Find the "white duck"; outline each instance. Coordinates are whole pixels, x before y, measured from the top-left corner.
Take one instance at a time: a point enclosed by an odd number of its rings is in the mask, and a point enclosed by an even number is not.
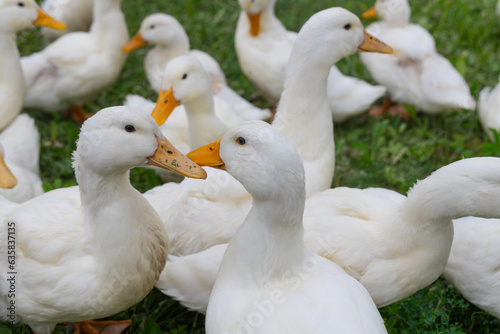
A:
[[[474,217],[464,217],[459,219],[454,220],[454,229],[455,233],[448,262],[442,275],[457,288],[466,299],[478,307],[500,319],[500,273],[499,269],[500,239],[500,219],[489,219]]]
[[[42,184],[39,173],[40,135],[33,119],[26,114],[20,114],[5,130],[0,133],[0,155],[4,156],[5,162],[18,181],[17,185],[11,189],[0,189],[0,195],[13,202],[21,203],[30,199],[43,193]]]
[[[493,130],[499,133],[500,129],[500,84],[498,84],[493,88],[487,87],[481,90],[480,94],[477,108],[479,119],[484,130],[489,136],[490,140],[495,141],[495,136]]]
[[[227,131],[229,126],[244,122],[241,118],[237,117],[230,106],[219,99],[219,103],[215,103],[209,76],[200,62],[190,54],[174,58],[167,64],[163,74],[163,83],[156,104],[137,95],[128,95],[124,104],[135,108],[140,108],[152,115],[164,134],[168,134],[171,143],[182,152],[186,152],[207,144],[219,138]],[[155,168],[164,181],[180,181],[177,173]],[[224,124],[220,119],[224,119],[228,124]],[[164,121],[168,118],[168,122]]]
[[[384,40],[394,48],[395,52],[391,55],[360,55],[362,61],[376,81],[387,88],[390,98],[397,102],[409,104],[426,113],[434,114],[456,109],[475,109],[476,104],[464,79],[448,60],[436,51],[435,42],[431,34],[421,26],[410,23],[411,10],[407,0],[377,0],[374,7],[363,14],[363,17],[379,16],[381,21],[372,24],[366,29],[375,36]],[[385,113],[391,104],[390,100],[386,100],[381,110],[377,110],[376,113]]]
[[[93,6],[94,0],[44,0],[41,6],[43,10],[56,19],[65,23],[66,29],[62,31],[57,31],[44,28],[41,30],[45,40],[51,42],[66,33],[76,31],[88,31],[91,25],[93,16]]]
[[[238,21],[235,34],[235,46],[241,68],[245,75],[260,89],[267,100],[275,106],[281,95],[284,85],[285,67],[289,59],[297,34],[287,30],[274,14],[274,7],[277,0],[239,0],[241,11]],[[373,86],[361,80],[343,75],[336,67],[332,66],[328,79],[328,97],[333,116],[334,122],[340,122],[349,117],[357,115],[371,106],[373,102],[385,94],[386,90],[383,86]]]
[[[22,58],[22,65],[25,76],[28,91],[24,103],[26,107],[40,108],[46,111],[63,111],[69,108],[77,118],[85,119],[89,116],[84,115],[81,106],[92,99],[101,91],[114,83],[117,79],[126,60],[126,53],[122,52],[123,46],[127,43],[129,36],[124,16],[120,8],[122,0],[97,0],[94,7],[94,20],[89,32],[75,32],[64,35],[41,51]]]
[[[124,107],[111,107],[101,111],[83,124],[74,156],[73,166],[79,186],[54,190],[18,206],[7,214],[1,213],[5,218],[0,234],[5,242],[9,232],[15,239],[17,257],[14,268],[7,269],[7,243],[3,242],[0,250],[1,280],[4,287],[11,272],[16,272],[15,319],[10,319],[8,307],[12,299],[4,288],[0,293],[0,319],[27,323],[37,334],[51,333],[56,323],[69,321],[74,322],[109,316],[127,308],[144,298],[153,287],[166,261],[168,246],[167,232],[157,214],[140,193],[131,186],[129,179],[129,170],[134,167],[151,164],[179,172],[186,176],[202,178],[207,174],[178,151],[165,139],[153,119],[147,114]]]
[[[253,197],[252,209],[230,242],[221,265],[209,302],[206,317],[206,330],[207,334],[224,333],[373,333],[386,333],[382,318],[366,290],[360,283],[348,275],[337,265],[309,251],[303,243],[304,232],[302,221],[305,199],[305,173],[300,155],[287,137],[269,124],[259,121],[253,121],[236,126],[226,133],[222,139],[212,145],[213,150],[202,149],[191,152],[189,156],[205,165],[224,169],[238,180]]]
[[[245,120],[264,119],[269,119],[272,115],[268,109],[261,109],[254,106],[236,93],[228,85],[225,76],[216,60],[208,54],[199,50],[190,50],[190,44],[188,36],[181,24],[173,17],[169,15],[161,13],[156,13],[146,17],[141,24],[140,30],[130,42],[125,46],[124,51],[129,52],[146,45],[154,45],[155,47],[147,53],[144,64],[147,77],[152,88],[157,92],[161,89],[165,66],[171,60],[176,57],[189,54],[196,58],[202,65],[205,70],[209,73],[213,90],[217,99],[221,99],[230,105],[237,115]]]
[[[333,63],[347,55],[355,53],[357,49],[391,51],[386,45],[366,35],[359,19],[353,14],[340,8],[334,8],[312,17],[304,26],[299,34],[287,69],[285,89],[273,125],[290,138],[303,158],[307,177],[306,190],[308,196],[320,191],[330,188],[335,164],[332,115],[326,97],[326,85],[328,72]],[[208,181],[184,180],[180,185],[166,184],[148,191],[145,195],[158,212],[169,230],[173,255],[184,255],[201,251],[213,245],[228,242],[245,217],[251,205],[251,197],[235,179],[225,173],[215,170],[208,173],[215,174]],[[348,45],[350,49],[343,49],[338,45]]]
[[[500,177],[498,173],[500,158],[483,157],[460,160],[441,168],[425,179],[416,183],[406,197],[396,192],[380,188],[355,189],[342,187],[326,190],[307,199],[304,215],[305,243],[309,249],[341,266],[347,273],[360,281],[367,289],[378,307],[382,307],[400,300],[427,286],[437,279],[446,266],[453,238],[453,218],[470,215],[487,218],[500,218],[500,208],[495,204],[500,192]],[[222,244],[200,253],[173,259],[171,268],[168,262],[156,286],[165,293],[174,297],[190,308],[203,312],[207,308],[208,299],[218,266],[221,262],[225,248]],[[199,271],[203,273],[197,280],[181,278]]]
[[[0,0],[0,60],[0,78],[4,78],[0,83],[0,130],[2,130],[12,122],[22,110],[24,97],[26,93],[26,88],[20,61],[20,57],[16,41],[16,33],[23,29],[31,27],[44,25],[59,29],[64,29],[64,25],[44,13],[33,0]]]

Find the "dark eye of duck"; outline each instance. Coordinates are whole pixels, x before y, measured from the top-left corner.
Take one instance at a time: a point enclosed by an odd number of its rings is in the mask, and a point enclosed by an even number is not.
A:
[[[22,2],[18,2],[17,6],[18,5],[20,7],[24,7],[24,3]]]
[[[126,125],[125,128],[126,131],[129,132],[135,132],[136,130],[134,126],[132,125]]]
[[[154,29],[155,27],[155,26],[153,23],[151,26],[150,24],[150,29]]]
[[[188,75],[185,73],[182,77],[183,80],[187,78]]]
[[[244,145],[246,144],[246,140],[242,137],[238,137],[236,140],[236,142],[240,145]]]
[[[351,24],[346,24],[344,27],[345,30],[349,30],[351,28]]]

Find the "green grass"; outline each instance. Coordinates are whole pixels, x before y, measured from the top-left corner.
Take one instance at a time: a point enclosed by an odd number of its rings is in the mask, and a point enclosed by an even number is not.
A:
[[[480,127],[476,113],[471,111],[460,111],[438,116],[420,116],[416,112],[408,123],[395,119],[376,120],[362,116],[335,127],[337,166],[332,186],[367,187],[384,187],[405,193],[417,179],[423,179],[436,169],[464,157],[499,155],[500,143],[490,143]],[[412,2],[412,22],[420,24],[429,29],[435,38],[437,49],[451,61],[464,76],[476,98],[483,87],[496,85],[500,71],[498,57],[500,30],[494,11],[494,0],[430,0]],[[234,50],[233,35],[239,10],[236,0],[216,0],[210,1],[192,0],[161,2],[138,0],[125,0],[123,6],[131,34],[135,34],[143,18],[152,12],[163,11],[177,17],[190,36],[192,47],[206,51],[217,59],[234,89],[259,106],[268,106],[260,94],[241,73]],[[389,333],[500,333],[500,321],[464,301],[455,289],[443,280],[438,280],[435,284],[402,301],[381,309]],[[33,110],[27,110],[35,119],[42,135],[41,172],[46,190],[75,184],[70,158],[79,130],[77,125],[59,114],[48,114]],[[155,290],[141,303],[113,317],[117,319],[133,317],[132,333],[204,333],[204,316],[186,310],[177,303]],[[126,94],[135,93],[155,99],[155,94],[149,87],[143,69],[143,59],[147,49],[131,53],[119,81],[85,108],[91,113],[105,107],[121,104]],[[292,3],[282,0],[277,3],[276,14],[289,29],[298,31],[301,25],[315,12],[333,5],[342,6],[358,14],[372,5],[370,0],[329,1],[323,0],[296,0]],[[43,47],[38,29],[21,32],[19,39],[20,51],[24,56]],[[161,183],[159,178],[150,171],[135,169],[131,175],[134,184],[141,192]],[[341,61],[338,65],[343,72],[370,81],[369,75],[355,55]],[[27,326],[8,327],[0,324],[0,333],[29,333]],[[70,326],[62,325],[55,330],[59,333],[70,332]]]

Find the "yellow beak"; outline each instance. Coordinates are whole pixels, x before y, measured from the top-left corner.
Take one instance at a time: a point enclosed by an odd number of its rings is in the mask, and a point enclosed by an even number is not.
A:
[[[362,14],[362,18],[375,18],[377,17],[377,13],[374,6],[373,6]]]
[[[375,37],[371,35],[365,30],[364,33],[364,41],[358,47],[358,51],[363,52],[370,52],[389,53],[393,53],[393,49],[389,46]]]
[[[5,188],[10,189],[17,185],[17,180],[7,166],[1,154],[0,155],[0,188]]]
[[[201,147],[187,154],[187,157],[196,162],[198,165],[216,168],[226,171],[225,164],[220,157],[220,143],[222,139],[215,142]]]
[[[172,171],[184,176],[197,179],[206,179],[207,175],[205,170],[192,161],[179,151],[166,139],[161,139],[157,137],[158,146],[153,156],[148,158],[148,164]]]
[[[261,13],[253,14],[251,14],[247,13],[250,23],[250,34],[254,37],[258,36],[260,32],[260,21]]]
[[[135,50],[148,44],[148,42],[143,39],[141,33],[137,33],[123,48],[123,52],[127,52],[127,53]]]
[[[151,115],[155,119],[156,123],[160,126],[165,122],[175,108],[180,104],[175,98],[173,94],[173,88],[171,88],[166,92],[161,89],[160,90],[156,105]]]
[[[66,25],[63,23],[53,18],[44,12],[40,9],[36,9],[38,14],[37,19],[32,23],[36,26],[43,26],[51,28],[58,30],[62,30],[66,29]]]

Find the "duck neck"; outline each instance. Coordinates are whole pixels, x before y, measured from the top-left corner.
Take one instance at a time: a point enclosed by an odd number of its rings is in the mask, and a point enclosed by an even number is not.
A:
[[[169,33],[176,38],[169,38],[165,40],[160,40],[156,43],[156,47],[158,51],[165,53],[168,57],[170,59],[183,55],[187,54],[190,50],[190,43],[189,38],[185,30],[179,25],[179,27],[173,29],[175,30]]]
[[[411,13],[411,9],[407,1],[399,1],[391,3],[391,7],[382,9],[380,14],[382,21],[391,27],[403,27],[407,26],[410,22]]]
[[[90,34],[101,41],[105,45],[121,51],[121,48],[128,42],[129,36],[124,15],[121,9],[121,0],[94,0],[93,17],[93,22],[90,29]]]
[[[17,48],[16,37],[16,33],[0,33],[0,78],[8,78],[8,80],[0,80],[0,94],[3,100],[0,106],[0,130],[1,130],[8,126],[21,111],[23,106],[24,97],[26,93],[26,85],[21,65],[19,52]]]
[[[14,78],[16,82],[21,81],[23,85],[22,91],[24,92],[25,89],[24,84],[24,77],[22,71],[20,60],[20,55],[17,46],[16,32],[9,32],[7,33],[0,33],[0,55],[2,55],[2,58],[0,62],[0,77],[5,78],[9,78],[9,85],[11,85]]]
[[[327,98],[327,80],[330,67],[334,64],[323,61],[313,54],[306,54],[295,44],[293,51],[285,72],[285,83],[273,125],[287,136],[296,147],[304,162],[307,182],[307,196],[329,188],[333,177],[335,165],[335,149],[333,131],[333,123],[331,111]],[[324,178],[319,179],[314,175],[326,175]],[[308,63],[312,65],[303,66]]]
[[[215,141],[222,137],[227,130],[227,128],[216,115],[214,111],[214,102],[213,97],[208,94],[203,94],[195,99],[193,99],[184,105],[188,119],[188,127],[190,148],[194,149]]]
[[[245,275],[250,281],[241,281],[241,284],[254,284],[258,285],[263,281],[284,279],[288,275],[296,268],[301,266],[309,254],[304,245],[303,239],[304,233],[302,219],[304,209],[305,193],[303,188],[301,194],[295,194],[287,192],[287,196],[277,196],[270,200],[260,200],[254,196],[252,207],[247,217],[231,241],[223,261],[221,268],[222,275],[238,275],[244,272],[250,275]],[[226,268],[231,268],[229,272]]]
[[[99,253],[101,261],[97,264],[103,267],[103,276],[107,273],[107,267],[119,268],[115,274],[121,277],[128,277],[130,285],[137,284],[143,287],[145,293],[149,292],[158,278],[166,262],[168,243],[167,235],[160,218],[147,201],[130,183],[128,170],[112,173],[98,173],[92,170],[92,166],[86,163],[86,159],[82,159],[75,155],[75,173],[79,186],[86,241],[91,251]]]
[[[408,198],[402,209],[406,217],[413,217],[414,225],[419,226],[440,223],[450,224],[452,219],[465,216],[474,216],[486,218],[500,218],[500,207],[497,202],[500,197],[500,162],[500,158],[472,158],[455,162],[436,171],[424,180],[417,182],[413,188],[409,191]]]

